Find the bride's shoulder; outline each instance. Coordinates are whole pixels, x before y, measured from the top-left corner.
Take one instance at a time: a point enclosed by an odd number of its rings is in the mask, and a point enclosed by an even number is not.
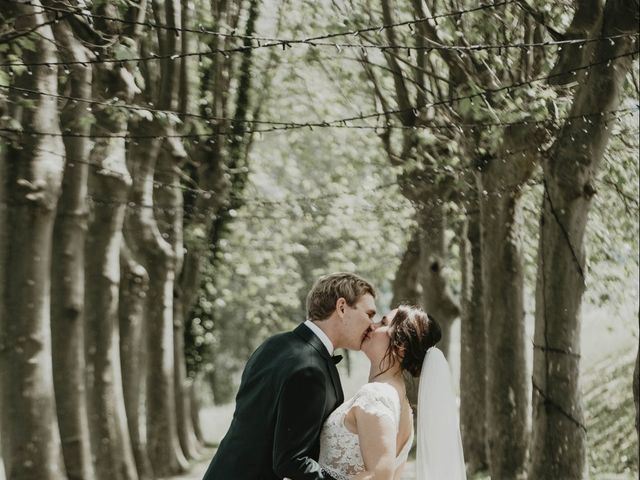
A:
[[[355,395],[370,395],[379,396],[381,395],[391,397],[398,397],[398,393],[395,387],[385,382],[374,382],[365,383],[358,391]]]
[[[381,408],[385,410],[391,410],[396,418],[399,414],[400,410],[400,401],[399,394],[395,387],[387,383],[381,382],[371,382],[364,385],[358,390],[353,398],[353,406],[358,406],[367,410],[373,409],[378,410]]]

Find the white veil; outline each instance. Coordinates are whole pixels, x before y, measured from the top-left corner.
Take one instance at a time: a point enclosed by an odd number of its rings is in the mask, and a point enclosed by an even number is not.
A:
[[[417,454],[416,459],[418,480],[466,480],[466,473],[458,419],[456,399],[453,390],[449,366],[443,354],[438,348],[432,347],[427,351],[420,376],[418,399],[417,440]]]

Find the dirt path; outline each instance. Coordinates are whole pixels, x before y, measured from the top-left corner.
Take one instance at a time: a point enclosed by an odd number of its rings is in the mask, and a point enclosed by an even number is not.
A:
[[[166,480],[202,480],[202,479],[207,468],[216,449],[210,448],[212,449],[206,449],[203,453],[201,460],[195,462],[191,465],[190,470],[186,473],[182,475],[171,477]]]

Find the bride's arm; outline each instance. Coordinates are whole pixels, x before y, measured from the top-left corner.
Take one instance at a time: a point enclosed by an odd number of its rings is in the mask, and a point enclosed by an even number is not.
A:
[[[396,438],[397,434],[396,427],[391,417],[387,415],[377,415],[366,411],[358,407],[354,407],[356,426],[365,467],[366,471],[354,477],[353,480],[392,480],[394,476],[396,452]]]

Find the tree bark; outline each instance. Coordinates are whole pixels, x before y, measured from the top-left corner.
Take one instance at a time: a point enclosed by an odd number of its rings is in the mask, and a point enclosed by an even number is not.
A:
[[[521,246],[518,236],[519,220],[518,203],[524,185],[531,175],[537,158],[532,154],[509,156],[507,162],[500,157],[530,144],[536,137],[528,127],[514,127],[505,132],[502,149],[497,158],[484,158],[478,177],[480,198],[482,276],[484,312],[487,329],[487,429],[491,476],[495,478],[516,478],[524,472],[528,445],[528,402],[529,398],[525,352],[526,348],[524,306],[524,277],[521,253]]]
[[[84,246],[87,227],[87,182],[91,147],[90,136],[90,123],[86,111],[86,105],[78,102],[67,104],[61,115],[63,130],[80,134],[73,137],[64,137],[67,159],[64,173],[62,193],[58,208],[53,236],[53,257],[58,261],[52,265],[52,288],[51,323],[54,383],[57,409],[65,465],[68,476],[73,479],[92,480],[95,476],[91,450],[85,381],[84,308]],[[62,45],[61,54],[65,61],[88,61],[87,50],[75,39],[68,22],[59,22],[54,28],[55,39]],[[70,95],[79,98],[91,98],[91,68],[79,65],[71,65],[70,84]]]
[[[175,359],[173,304],[174,288],[177,271],[180,267],[182,251],[182,204],[173,201],[179,196],[168,196],[168,202],[157,208],[153,206],[163,204],[164,189],[154,193],[154,182],[161,171],[174,171],[171,176],[176,176],[178,166],[170,162],[162,165],[162,150],[165,133],[172,133],[169,126],[157,118],[140,121],[135,130],[140,133],[157,132],[159,138],[143,139],[129,150],[129,162],[136,171],[133,179],[132,200],[137,206],[127,218],[128,232],[135,236],[128,244],[149,275],[149,287],[145,306],[148,361],[146,382],[147,446],[152,467],[156,476],[169,476],[185,471],[188,465],[179,443],[177,428],[175,393]],[[181,12],[179,0],[170,0],[164,3],[154,0],[152,9],[156,22],[175,27],[175,31],[157,30],[157,40],[160,54],[167,57],[160,62],[157,93],[151,86],[152,78],[147,78],[146,99],[164,110],[177,110],[180,72],[177,62],[168,57],[181,52]],[[168,148],[175,149],[177,142],[167,141]],[[178,184],[166,189],[171,193]]]
[[[200,401],[196,387],[198,384],[198,375],[196,377],[190,386],[190,397],[191,409],[192,421],[194,432],[197,438],[201,445],[207,446],[202,430],[201,426],[199,413],[201,408]]]
[[[137,477],[126,421],[126,410],[124,404],[119,346],[118,294],[120,282],[119,258],[122,241],[122,227],[126,197],[126,184],[123,178],[105,178],[93,179],[91,191],[101,198],[108,198],[118,205],[95,203],[87,240],[86,299],[87,357],[90,377],[89,388],[92,434],[98,477],[105,480],[110,479],[131,480]]]
[[[146,270],[134,259],[126,244],[122,245],[120,257],[120,265],[122,278],[119,293],[120,348],[124,399],[127,417],[128,429],[137,471],[140,480],[150,480],[154,477],[147,450],[147,443],[142,423],[144,419],[143,401],[146,397],[145,393],[146,363],[146,352],[144,328],[145,315],[144,310],[149,280]]]
[[[419,282],[420,258],[420,232],[417,228],[411,235],[400,264],[396,272],[392,288],[393,296],[390,306],[394,308],[401,304],[413,305],[417,306],[421,304],[422,296],[422,288]],[[418,379],[408,374],[404,374],[407,397],[414,408],[417,404],[417,399],[419,383]]]
[[[607,113],[619,106],[621,89],[631,60],[630,56],[622,57],[636,49],[627,37],[597,43],[592,67],[585,81],[578,86],[570,113],[571,120],[567,121],[551,149],[551,153],[544,165],[544,179],[545,191],[540,222],[540,236],[536,293],[536,322],[534,340],[533,402],[533,437],[530,479],[558,478],[577,479],[586,478],[586,433],[579,382],[580,344],[580,307],[585,286],[585,261],[584,236],[591,199],[596,192],[593,183],[610,136]],[[600,35],[606,36],[638,32],[638,5],[624,0],[608,0],[605,6]],[[597,118],[590,114],[602,112]]]
[[[418,276],[422,287],[423,306],[430,316],[432,314],[442,328],[442,339],[439,343],[439,347],[448,359],[451,338],[450,334],[453,321],[459,316],[460,310],[448,291],[446,278],[443,274],[443,268],[446,260],[444,200],[430,193],[426,199],[418,207],[417,215],[420,232],[420,267]]]
[[[593,44],[575,43],[577,44],[567,44],[559,51],[558,58],[550,73],[551,78],[548,83],[556,85],[565,85],[576,80],[576,75],[583,72],[575,72],[576,69],[581,67],[588,63],[589,53],[593,53]],[[563,38],[564,40],[583,39],[591,37],[596,30],[600,27],[604,2],[601,0],[574,0],[575,12],[572,21]]]
[[[86,282],[85,289],[87,381],[90,415],[90,424],[97,476],[102,480],[133,480],[138,479],[128,431],[122,381],[119,343],[119,321],[120,255],[123,239],[122,231],[128,191],[131,184],[131,178],[125,164],[125,140],[119,136],[127,132],[127,114],[119,109],[100,108],[95,113],[102,137],[97,139],[91,154],[91,163],[98,166],[90,177],[89,185],[93,208],[86,245]],[[97,77],[94,81],[94,97],[101,98],[104,92],[124,100],[131,99],[134,89],[127,70],[123,67],[112,69],[102,65],[96,72]]]
[[[7,204],[3,251],[3,296],[0,302],[2,323],[0,327],[0,381],[3,454],[7,477],[12,480],[61,480],[65,477],[61,463],[62,455],[55,406],[51,360],[50,293],[52,235],[58,198],[60,194],[64,165],[64,146],[61,138],[57,102],[53,96],[27,94],[24,98],[31,104],[26,106],[15,104],[14,118],[27,130],[50,133],[47,135],[22,136],[7,151],[6,176],[2,177]],[[6,6],[16,16],[16,30],[20,32],[38,28],[38,36],[32,37],[35,44],[34,51],[23,50],[23,58],[26,63],[53,63],[57,61],[53,32],[37,1],[29,5],[16,3]],[[58,93],[57,68],[49,66],[37,66],[16,77],[14,86],[53,95]]]
[[[134,179],[131,199],[137,206],[127,217],[127,232],[136,238],[127,238],[127,242],[149,275],[149,285],[145,306],[145,325],[148,359],[146,386],[147,437],[149,457],[155,476],[170,476],[186,470],[187,462],[180,447],[177,432],[174,382],[173,297],[176,257],[171,245],[163,236],[158,225],[154,207],[154,175],[163,140],[160,133],[157,138],[143,139],[129,150],[130,164],[135,166],[137,173]],[[135,132],[165,132],[157,120],[140,122]],[[170,206],[166,208],[172,210],[181,206]]]
[[[169,147],[160,156],[157,178],[158,182],[167,186],[156,191],[157,203],[169,206],[164,215],[158,215],[163,220],[159,222],[161,232],[170,243],[175,260],[174,272],[179,272],[183,269],[184,255],[183,226],[183,217],[182,213],[184,208],[180,180],[177,173],[177,166],[181,160],[185,160],[186,154],[181,143],[168,139]],[[197,458],[197,440],[193,431],[188,396],[188,387],[189,381],[187,377],[184,344],[184,335],[186,307],[183,303],[185,296],[177,280],[173,286],[174,290],[173,301],[173,334],[174,378],[176,418],[178,437],[183,453],[187,459]]]
[[[393,294],[391,305],[392,309],[401,304],[416,305],[420,304],[420,298],[422,291],[418,278],[420,264],[419,260],[420,254],[419,231],[415,230],[412,234],[409,240],[400,264],[396,272],[392,288]]]
[[[484,314],[482,279],[482,261],[479,205],[475,189],[470,189],[469,194],[475,198],[467,204],[466,222],[460,240],[460,248],[462,283],[461,306],[461,332],[460,395],[460,420],[463,445],[468,472],[474,473],[488,469],[486,403],[486,382],[487,332]]]
[[[177,419],[178,435],[181,447],[187,458],[192,459],[198,457],[198,452],[199,442],[196,436],[192,418],[190,392],[192,383],[191,379],[187,377],[186,366],[184,351],[184,323],[185,319],[183,306],[180,302],[174,309],[174,355],[176,359],[175,374],[176,415]]]

